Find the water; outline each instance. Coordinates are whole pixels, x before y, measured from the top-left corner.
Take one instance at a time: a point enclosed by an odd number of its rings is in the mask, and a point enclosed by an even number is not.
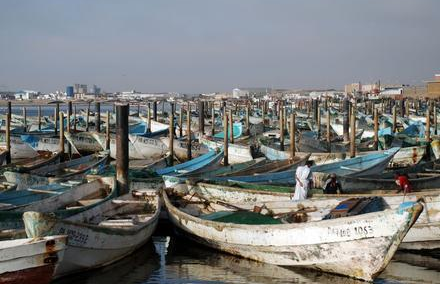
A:
[[[83,283],[118,284],[154,284],[163,283],[167,284],[200,283],[218,284],[231,283],[325,283],[334,284],[339,283],[360,284],[364,282],[306,269],[288,268],[251,261],[215,251],[178,237],[170,232],[159,232],[148,244],[140,249],[134,254],[117,263],[99,270],[56,281],[54,284],[79,284]],[[393,260],[375,282],[384,284],[393,283],[440,283],[440,253],[428,255],[422,255],[398,252]]]

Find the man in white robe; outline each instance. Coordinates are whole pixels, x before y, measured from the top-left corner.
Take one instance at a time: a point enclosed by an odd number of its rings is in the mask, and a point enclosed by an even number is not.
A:
[[[307,199],[307,194],[312,182],[312,174],[311,169],[310,169],[313,164],[313,161],[307,161],[305,166],[301,166],[297,168],[295,175],[296,184],[295,187],[295,191],[293,199],[295,201],[303,200]]]

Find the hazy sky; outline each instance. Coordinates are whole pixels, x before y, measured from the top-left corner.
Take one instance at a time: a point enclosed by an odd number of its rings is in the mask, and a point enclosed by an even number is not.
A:
[[[440,1],[436,0],[315,0],[198,0],[153,1],[91,0],[40,0],[36,1],[0,0],[0,89],[34,89],[44,91],[64,90],[66,85],[77,83],[96,84],[108,92],[125,90],[195,92],[229,91],[238,86],[252,86],[290,88],[342,88],[346,82],[373,82],[419,84],[440,72]]]

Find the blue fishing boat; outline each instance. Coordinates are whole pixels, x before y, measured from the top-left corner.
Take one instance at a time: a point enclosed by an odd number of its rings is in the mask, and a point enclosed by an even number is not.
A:
[[[241,123],[234,123],[233,126],[233,135],[234,139],[235,139],[239,138],[242,134],[243,130],[243,127]],[[224,132],[220,132],[216,134],[215,133],[214,137],[219,139],[223,139],[224,137]],[[227,133],[229,139],[230,135],[229,131],[230,131],[229,127],[228,126],[228,130]]]
[[[164,180],[166,187],[172,187],[180,183],[184,183],[188,177],[188,176],[212,170],[217,169],[220,163],[223,158],[223,151],[217,152],[211,151],[195,159],[179,165],[177,167],[180,166],[178,170],[174,169],[173,171],[168,171],[167,174],[162,174],[158,173]],[[156,172],[163,172],[163,170],[160,170]],[[172,169],[175,167],[168,167]],[[215,152],[212,155],[211,152]],[[192,162],[198,159],[198,161]]]
[[[312,168],[312,172],[334,173],[339,176],[362,177],[379,174],[385,170],[390,161],[400,148],[396,147],[385,151],[370,154],[340,161],[333,163],[314,166]],[[241,182],[256,183],[283,184],[294,185],[296,181],[294,177],[296,169],[274,173],[243,176],[217,177],[212,179],[221,181],[223,180]]]
[[[186,173],[192,170],[196,169],[200,167],[199,165],[203,163],[205,163],[213,158],[217,153],[215,150],[212,150],[207,153],[184,163],[162,169],[157,170],[156,173],[159,175],[176,175],[182,173]]]

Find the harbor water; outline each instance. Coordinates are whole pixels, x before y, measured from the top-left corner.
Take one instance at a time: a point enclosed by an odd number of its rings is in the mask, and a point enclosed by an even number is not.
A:
[[[103,284],[157,284],[164,283],[168,284],[199,283],[219,284],[234,283],[325,283],[334,284],[338,283],[355,284],[361,284],[365,282],[326,273],[305,269],[282,267],[253,261],[233,256],[204,247],[174,234],[171,230],[162,230],[153,236],[153,240],[132,255],[108,267],[54,281],[53,284],[90,284],[94,283]],[[388,284],[395,283],[440,283],[440,252],[433,252],[422,254],[407,252],[397,252],[385,271],[376,279],[374,283]]]

